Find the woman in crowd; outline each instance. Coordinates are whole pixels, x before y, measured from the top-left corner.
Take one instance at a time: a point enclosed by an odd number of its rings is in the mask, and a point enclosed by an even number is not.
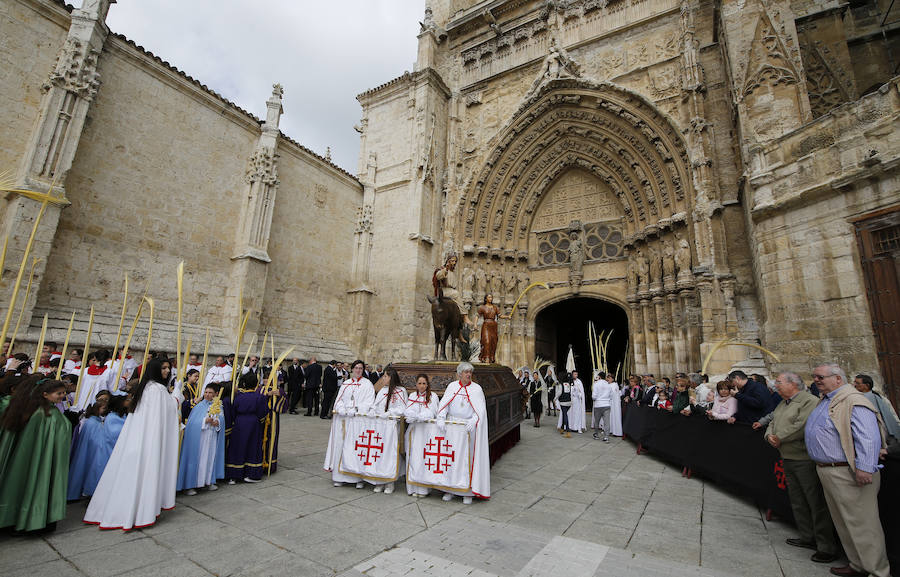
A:
[[[56,522],[64,518],[66,511],[66,493],[71,435],[71,424],[54,405],[65,398],[65,384],[37,374],[19,384],[0,422],[0,458],[5,457],[6,463],[0,462],[0,528],[13,527],[15,531],[24,532],[55,529]]]
[[[539,428],[543,409],[541,390],[543,385],[538,371],[533,371],[532,378],[529,382],[529,401],[530,407],[534,420],[534,427]]]
[[[109,396],[102,396],[86,409],[76,442],[72,446],[68,482],[67,496],[68,500],[77,500],[84,496],[92,496],[104,469],[109,456],[106,452],[106,438],[104,430],[104,418],[107,414]]]
[[[717,382],[716,388],[718,395],[713,402],[712,407],[708,410],[707,414],[711,419],[718,420],[727,420],[733,416],[737,410],[737,400],[733,397],[730,383],[727,379]]]
[[[690,398],[688,390],[688,385],[682,380],[680,378],[676,385],[676,393],[675,397],[672,401],[672,413],[680,413],[686,415],[690,415]]]
[[[187,489],[187,495],[196,495],[196,488],[208,487],[211,492],[217,489],[216,480],[225,477],[225,425],[223,416],[221,399],[217,397],[217,389],[211,385],[204,388],[203,397],[191,411],[184,430],[176,491]]]
[[[557,430],[567,438],[571,437],[570,430],[569,412],[572,406],[572,386],[567,377],[562,383],[557,383],[555,392],[556,404],[560,412]]]
[[[178,410],[183,398],[180,385],[170,394],[166,387],[162,364],[159,360],[153,359],[148,362],[139,382],[130,393],[128,416],[84,517],[85,523],[98,525],[102,529],[121,529],[128,530],[153,525],[161,511],[174,508],[178,467],[179,419]]]
[[[336,418],[333,418],[324,465],[325,470],[331,472],[334,486],[340,486],[344,483],[355,482],[358,489],[364,488],[365,483],[351,476],[341,474],[338,467],[341,455],[343,442],[342,432],[345,418],[361,413],[368,413],[374,402],[375,398],[374,387],[370,380],[362,376],[366,364],[361,360],[356,360],[350,366],[350,378],[344,381],[334,402],[333,411]]]
[[[485,396],[480,386],[471,380],[475,368],[468,362],[460,362],[457,367],[458,380],[447,385],[437,413],[438,428],[446,428],[445,420],[449,419],[466,422],[466,429],[469,433],[470,477],[470,490],[446,492],[443,501],[451,501],[454,495],[462,495],[464,504],[471,504],[473,496],[486,499],[490,497],[490,466]]]
[[[404,415],[407,405],[407,393],[401,382],[399,375],[395,369],[389,365],[379,380],[380,387],[373,403],[372,409],[376,415],[383,417],[400,417]],[[370,482],[374,483],[374,492],[394,493],[394,481],[383,483]],[[399,471],[404,471],[404,460],[401,456],[398,463]],[[400,424],[399,419],[394,423],[398,430],[398,443],[399,441]]]
[[[621,390],[613,377],[610,377],[609,383],[613,389],[614,393],[610,408],[610,434],[619,437],[623,436],[622,419]]]
[[[426,374],[417,374],[416,379],[416,390],[409,396],[404,415],[407,426],[407,432],[405,442],[408,462],[410,449],[410,433],[413,427],[417,426],[416,423],[421,423],[435,418],[439,407],[439,402],[437,394],[431,391],[429,379]],[[429,488],[410,484],[407,480],[407,494],[416,497],[425,497],[430,492]]]

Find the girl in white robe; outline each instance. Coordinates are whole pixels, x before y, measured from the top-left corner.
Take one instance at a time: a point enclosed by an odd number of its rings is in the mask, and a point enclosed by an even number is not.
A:
[[[84,522],[97,525],[102,529],[118,529],[129,530],[153,525],[162,510],[172,509],[175,505],[179,450],[179,408],[183,398],[180,384],[171,394],[162,383],[166,380],[159,359],[149,361],[139,383],[131,393],[129,415],[125,422],[109,460],[86,511]]]
[[[421,423],[435,418],[439,407],[439,402],[437,394],[431,391],[429,378],[423,373],[416,376],[416,391],[409,395],[404,415],[407,426],[405,441],[407,460],[409,460],[410,442],[410,433],[413,427],[417,426],[416,423]],[[407,480],[407,494],[416,497],[425,497],[430,493],[430,488],[411,485]]]
[[[344,483],[355,482],[358,489],[364,488],[365,483],[352,476],[341,474],[339,468],[343,444],[344,422],[346,418],[359,414],[367,414],[371,408],[375,398],[374,387],[370,380],[362,376],[366,364],[361,360],[355,360],[351,366],[351,377],[344,382],[339,390],[333,406],[334,414],[323,468],[331,473],[334,487],[340,486]]]
[[[580,379],[575,378],[572,384],[572,404],[569,413],[569,424],[572,431],[582,434],[586,429],[586,414],[585,393],[583,385]]]
[[[394,422],[398,432],[398,443],[401,438],[400,433],[401,424],[399,418],[403,416],[407,403],[407,393],[400,380],[399,374],[392,367],[388,366],[377,383],[380,387],[375,397],[371,410],[376,415],[382,417],[394,417],[398,419]],[[387,494],[393,493],[395,482],[380,482],[368,481],[374,485],[374,492],[383,492]],[[405,468],[404,458],[399,457],[398,470],[402,472]]]
[[[610,383],[614,390],[614,397],[611,404],[610,413],[610,434],[619,437],[623,436],[622,423],[621,393],[617,383],[611,380]]]
[[[464,504],[471,504],[473,495],[485,499],[490,498],[490,462],[488,438],[488,425],[486,413],[486,402],[481,386],[471,380],[474,368],[469,362],[460,362],[457,367],[458,380],[451,383],[446,388],[437,413],[438,427],[442,429],[446,428],[445,420],[467,421],[466,428],[469,433],[470,477],[470,490],[446,492],[443,501],[451,501],[454,495],[462,495]]]

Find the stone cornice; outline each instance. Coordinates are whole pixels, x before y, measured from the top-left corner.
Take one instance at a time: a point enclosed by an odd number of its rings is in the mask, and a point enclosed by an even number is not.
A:
[[[423,82],[427,82],[436,86],[448,100],[452,93],[438,72],[432,68],[425,68],[425,69],[411,73],[407,71],[402,75],[383,84],[359,94],[356,98],[360,103],[364,107],[376,100],[381,101],[397,93],[407,89],[412,85]]]

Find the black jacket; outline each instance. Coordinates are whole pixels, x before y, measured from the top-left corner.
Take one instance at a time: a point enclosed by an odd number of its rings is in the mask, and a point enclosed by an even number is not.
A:
[[[287,370],[287,381],[290,386],[298,386],[304,384],[305,378],[302,367],[299,364],[295,367],[292,363]]]
[[[317,363],[312,363],[306,367],[305,385],[307,389],[317,389],[320,385],[322,381],[322,366]]]
[[[771,397],[767,387],[763,384],[752,380],[748,380],[741,390],[735,396],[738,403],[738,408],[734,416],[736,421],[747,423],[753,423],[770,412]]]
[[[330,365],[325,368],[324,372],[323,383],[323,389],[332,392],[336,391],[339,385],[338,381],[337,370],[332,366]]]

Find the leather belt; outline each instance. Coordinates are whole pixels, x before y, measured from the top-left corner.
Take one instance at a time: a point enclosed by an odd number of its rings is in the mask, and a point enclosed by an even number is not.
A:
[[[816,462],[818,463],[815,464],[819,467],[848,467],[850,463],[846,462],[823,463]]]

